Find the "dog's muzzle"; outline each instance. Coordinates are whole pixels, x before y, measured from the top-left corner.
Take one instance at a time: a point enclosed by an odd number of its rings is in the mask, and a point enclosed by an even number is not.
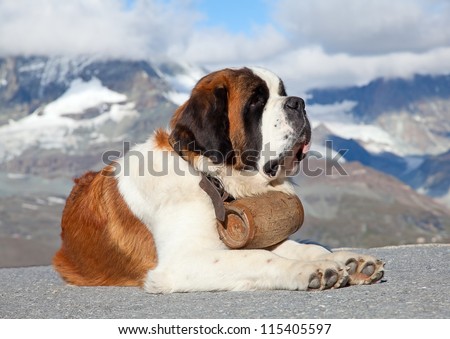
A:
[[[281,165],[288,174],[293,170],[300,161],[304,159],[310,147],[311,133],[311,129],[309,121],[306,115],[305,107],[305,103],[303,99],[299,97],[288,97],[285,101],[283,107],[286,114],[286,119],[289,123],[293,131],[291,135],[285,137],[290,141],[285,150],[275,159],[270,160],[264,164],[263,170],[266,175],[270,177],[276,177]]]

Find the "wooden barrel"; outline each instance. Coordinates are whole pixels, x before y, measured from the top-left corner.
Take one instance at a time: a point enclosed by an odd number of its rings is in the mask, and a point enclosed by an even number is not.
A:
[[[218,222],[218,230],[221,240],[229,247],[234,249],[243,248],[251,249],[264,248],[274,245],[286,239],[300,228],[304,219],[304,211],[300,199],[296,196],[286,194],[279,192],[270,192],[263,195],[239,199],[233,201],[229,203],[225,203],[226,217],[224,223]]]

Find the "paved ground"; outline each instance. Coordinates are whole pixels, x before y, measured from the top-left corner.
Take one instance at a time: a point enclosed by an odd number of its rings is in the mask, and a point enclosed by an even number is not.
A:
[[[16,268],[0,269],[0,318],[306,318],[446,318],[450,318],[450,245],[422,245],[417,246],[386,247],[360,251],[378,256],[387,262],[384,282],[369,286],[354,286],[341,289],[318,292],[269,291],[247,292],[188,293],[164,295],[151,295],[138,288],[92,287],[74,287],[65,285],[50,267]]]

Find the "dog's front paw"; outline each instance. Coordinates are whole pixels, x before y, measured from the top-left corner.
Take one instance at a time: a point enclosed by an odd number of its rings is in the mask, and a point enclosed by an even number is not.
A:
[[[302,281],[301,285],[306,285],[306,288],[300,288],[307,290],[314,290],[333,289],[345,286],[347,284],[349,276],[345,266],[340,263],[328,260],[319,260],[321,261],[316,261],[306,264],[301,264],[300,270],[303,272],[299,276]]]
[[[384,275],[384,267],[385,263],[375,257],[367,255],[363,255],[345,251],[339,251],[325,255],[326,259],[339,261],[345,263],[349,276],[348,285],[354,285],[371,284],[381,280]]]

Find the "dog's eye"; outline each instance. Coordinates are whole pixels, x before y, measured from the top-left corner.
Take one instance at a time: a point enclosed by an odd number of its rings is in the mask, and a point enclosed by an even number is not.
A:
[[[260,95],[254,95],[251,100],[250,102],[250,106],[251,108],[262,107],[265,105],[265,101],[263,97]]]

